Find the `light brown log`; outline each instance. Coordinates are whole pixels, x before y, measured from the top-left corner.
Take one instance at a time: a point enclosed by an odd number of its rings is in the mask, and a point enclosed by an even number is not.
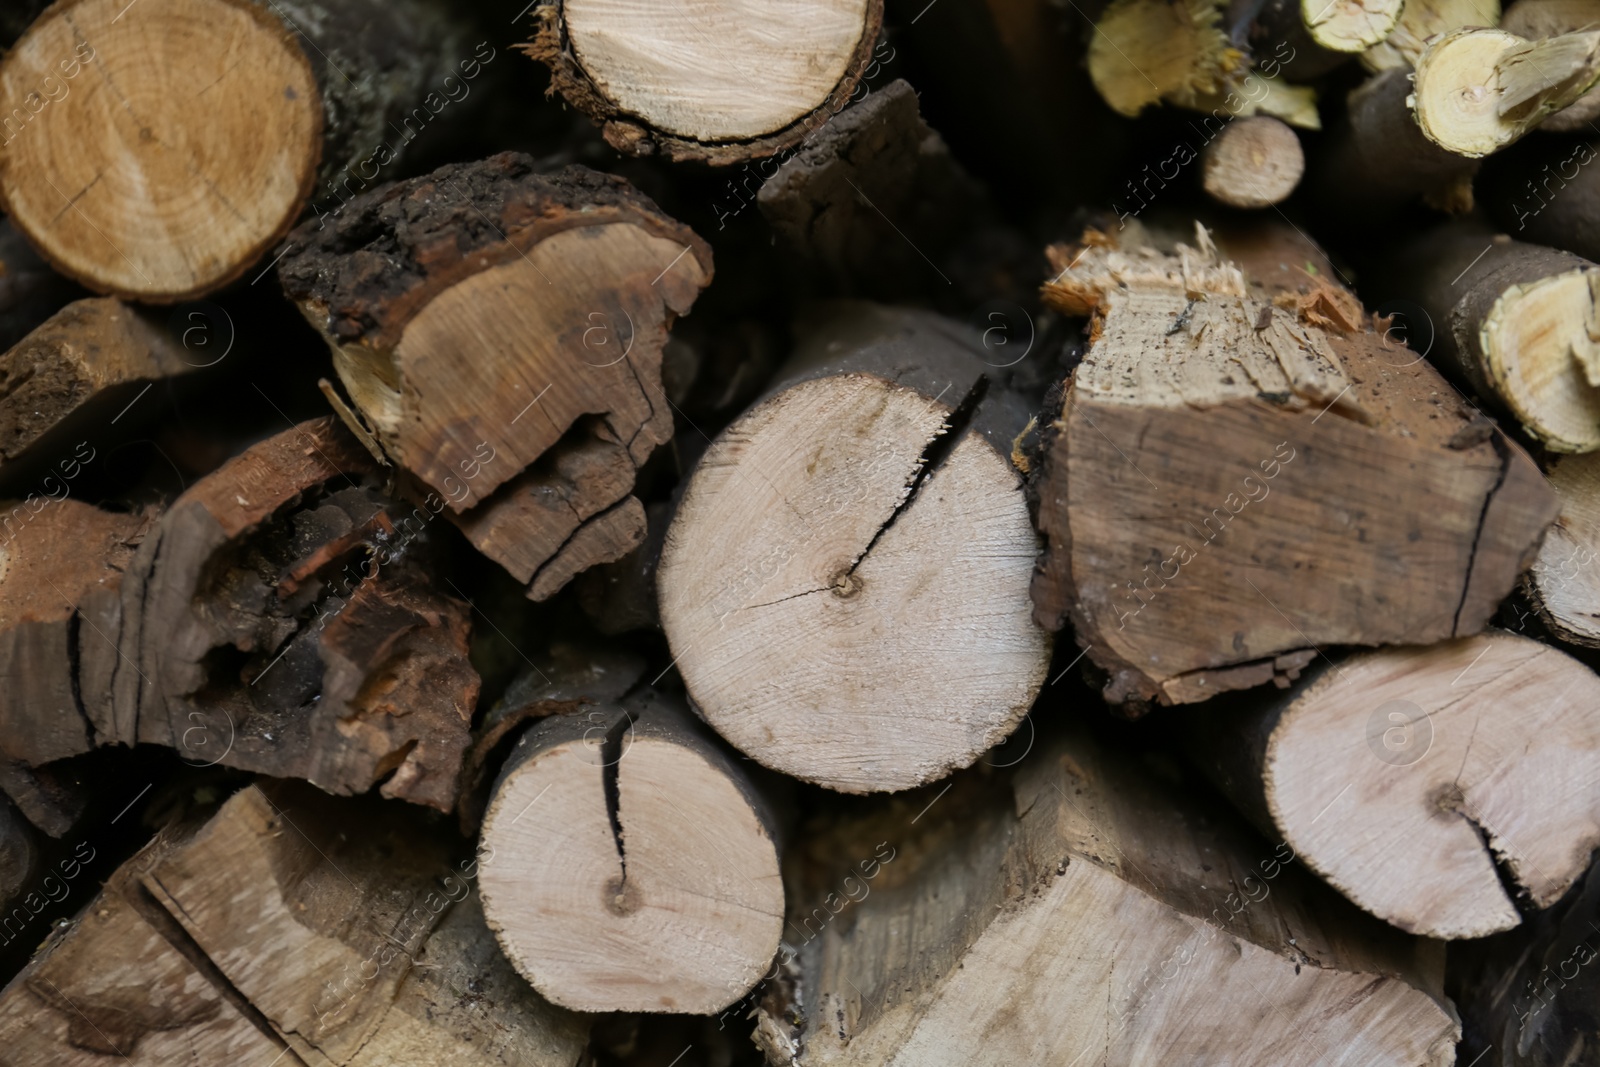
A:
[[[1592,29],[1600,25],[1600,4],[1592,0],[1519,0],[1508,7],[1499,23],[1500,28],[1530,41],[1537,41]],[[1600,118],[1600,93],[1591,88],[1571,104],[1545,118],[1539,126],[1547,132],[1593,134],[1590,124]],[[1481,17],[1463,25],[1493,25]]]
[[[1214,1063],[1261,1067],[1297,1061],[1442,1067],[1450,1063],[1460,1027],[1440,990],[1444,956],[1439,947],[1389,931],[1296,867],[1291,850],[1258,838],[1195,794],[1166,787],[1076,732],[1039,742],[1013,782],[987,787],[963,775],[949,796],[901,799],[887,811],[842,821],[810,849],[817,869],[794,873],[785,949],[763,1002],[757,1039],[774,1065],[924,1067],[973,1064]]]
[[[1354,297],[1321,278],[1304,277],[1299,291],[1263,290],[1217,254],[1202,230],[1197,247],[1170,253],[1096,245],[1052,253],[1061,274],[1046,286],[1046,300],[1069,314],[1091,315],[1091,344],[1072,377],[1046,447],[1037,519],[1050,544],[1032,591],[1040,624],[1057,628],[1069,619],[1087,657],[1105,671],[1105,694],[1113,702],[1191,703],[1231,689],[1289,680],[1329,645],[1417,644],[1481,630],[1532,557],[1558,505],[1529,458],[1470,410],[1417,354],[1372,329]]]
[[[1397,23],[1387,38],[1366,50],[1361,56],[1362,66],[1375,73],[1390,69],[1414,67],[1430,40],[1461,28],[1498,26],[1530,40],[1555,34],[1551,33],[1536,33],[1513,22],[1513,12],[1527,4],[1514,4],[1502,22],[1500,0],[1407,0],[1400,10]],[[1534,4],[1547,3],[1571,3],[1575,0],[1534,0]],[[1582,25],[1568,25],[1554,32],[1582,29]],[[1548,130],[1558,116],[1552,116],[1544,125]]]
[[[647,12],[622,0],[543,0],[534,8],[535,34],[524,50],[551,69],[551,89],[600,125],[606,141],[621,152],[722,165],[763,158],[793,146],[837,113],[851,97],[867,67],[882,24],[882,0],[814,0],[753,8],[726,0],[697,0]]]
[[[1559,640],[1586,647],[1600,647],[1600,452],[1583,455],[1558,457],[1547,467],[1548,482],[1561,500],[1560,516],[1547,534],[1538,555],[1524,581],[1524,589],[1539,616]]]
[[[1270,116],[1255,116],[1232,122],[1203,149],[1201,165],[1203,189],[1214,199],[1226,205],[1246,209],[1264,208],[1280,203],[1293,193],[1304,172],[1305,161],[1298,137],[1288,125]]]
[[[416,475],[479,548],[545,599],[585,566],[618,559],[643,539],[642,505],[629,499],[635,469],[673,433],[673,409],[661,383],[662,349],[674,318],[687,312],[711,275],[710,248],[622,180],[577,167],[541,176],[527,156],[506,153],[365,194],[347,204],[348,225],[298,229],[279,269],[286,290],[332,345],[335,368],[354,408],[338,405],[348,425],[387,461]]]
[[[733,423],[702,457],[667,534],[658,573],[661,618],[679,670],[699,711],[725,738],[768,767],[843,792],[909,789],[969,764],[1017,726],[1044,682],[1051,640],[1029,617],[1026,588],[1037,550],[1018,473],[1009,460],[1012,441],[1028,424],[1026,405],[1008,393],[975,333],[926,313],[850,303],[808,319],[808,335],[771,395]]]
[[[279,241],[323,184],[329,213],[404,151],[414,107],[429,120],[459,62],[474,61],[467,23],[426,0],[351,0],[331,5],[315,0],[140,0],[136,8],[115,0],[72,0],[47,9],[0,62],[0,128],[8,163],[0,173],[0,203],[51,264],[96,291],[152,302],[171,302],[216,289],[239,277]]]
[[[767,968],[778,948],[784,901],[771,813],[746,774],[673,702],[649,690],[621,701],[547,719],[525,734],[507,762],[484,820],[480,849],[485,914],[508,958],[545,998],[574,1010],[711,1013],[741,998]]]
[[[1600,733],[1591,710],[1600,703],[1600,677],[1567,654],[1528,638],[1493,631],[1432,646],[1386,649],[1343,658],[1282,696],[1265,697],[1189,722],[1188,748],[1265,832],[1288,842],[1307,865],[1362,908],[1412,934],[1444,939],[1481,937],[1519,924],[1517,905],[1543,909],[1559,898],[1587,868],[1600,835]]]

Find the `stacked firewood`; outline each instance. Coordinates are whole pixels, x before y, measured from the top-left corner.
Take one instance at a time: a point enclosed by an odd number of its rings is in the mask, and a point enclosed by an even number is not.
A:
[[[738,1065],[1599,1064],[1600,873],[1600,191],[1589,168],[1600,136],[1600,0],[1094,0],[816,0],[808,3],[420,0],[23,0],[0,14],[0,1065]]]

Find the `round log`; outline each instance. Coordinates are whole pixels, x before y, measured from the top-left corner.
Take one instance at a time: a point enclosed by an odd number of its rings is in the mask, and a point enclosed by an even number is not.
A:
[[[1288,125],[1271,116],[1255,116],[1233,121],[1205,148],[1202,158],[1202,186],[1212,198],[1225,205],[1245,209],[1263,208],[1280,203],[1292,194],[1304,172],[1304,157],[1298,137]]]

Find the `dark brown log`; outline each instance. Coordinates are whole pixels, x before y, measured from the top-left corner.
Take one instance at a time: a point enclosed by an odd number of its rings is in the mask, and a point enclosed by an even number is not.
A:
[[[642,505],[629,499],[634,470],[673,432],[673,411],[661,383],[662,349],[673,318],[686,312],[710,277],[710,248],[623,181],[577,167],[541,176],[528,157],[509,153],[452,167],[352,200],[344,225],[298,230],[279,269],[286,289],[333,347],[335,367],[354,404],[345,420],[389,461],[417,476],[479,548],[545,599],[582,567],[619,558],[643,539]]]
[[[12,904],[25,888],[30,885],[34,876],[38,857],[34,837],[35,831],[19,810],[4,796],[0,794],[0,912],[9,912]]]
[[[0,198],[13,221],[52,264],[94,290],[151,302],[169,302],[209,292],[239,277],[277,243],[311,202],[319,216],[336,215],[343,201],[368,186],[445,107],[467,96],[467,82],[495,55],[488,42],[475,46],[471,22],[432,0],[347,0],[142,0],[136,10],[110,0],[70,0],[44,13],[0,63],[0,117],[9,165],[0,177]],[[156,42],[169,61],[145,62]],[[115,103],[97,97],[106,85],[115,85]],[[129,101],[160,101],[147,108]]]
[[[660,630],[660,619],[656,577],[661,552],[673,512],[671,504],[659,503],[646,506],[646,537],[644,543],[617,561],[592,568],[573,582],[578,603],[598,632],[610,636],[641,630]]]
[[[84,692],[112,691],[112,723],[97,726],[103,740],[168,745],[194,764],[221,764],[310,781],[329,792],[360,793],[383,781],[382,794],[451,811],[479,682],[467,658],[469,606],[437,590],[429,508],[397,502],[379,489],[372,459],[332,418],[310,422],[260,443],[199,482],[175,502],[133,560],[123,594],[120,648],[83,662]]]
[[[1263,289],[1218,255],[1202,229],[1196,247],[1173,254],[1096,243],[1051,253],[1062,273],[1045,288],[1047,302],[1069,314],[1092,315],[1090,347],[1073,374],[1045,450],[1037,519],[1050,544],[1032,591],[1039,622],[1055,629],[1070,620],[1084,654],[1106,672],[1105,694],[1111,702],[1191,703],[1230,689],[1290,680],[1327,646],[1428,642],[1481,630],[1530,561],[1558,505],[1527,455],[1466,406],[1419,356],[1373,329],[1350,293],[1302,273],[1300,291],[1284,290],[1294,277],[1269,276]]]
[[[621,152],[727,165],[770,156],[794,145],[830,119],[851,97],[870,62],[883,19],[883,0],[830,0],[824,3],[768,7],[756,12],[722,0],[704,0],[646,13],[625,3],[543,0],[533,9],[534,38],[523,50],[552,69],[551,90],[600,125],[607,142]],[[707,35],[705,26],[716,25],[719,33]]]
[[[72,763],[57,763],[41,767],[31,767],[22,761],[0,758],[0,790],[35,827],[52,837],[59,838],[66,834],[83,814],[91,800],[92,786]]]
[[[1478,200],[1504,232],[1516,240],[1563,249],[1593,261],[1600,259],[1600,168],[1590,166],[1598,152],[1591,141],[1539,137],[1529,139],[1487,160],[1475,186]]]

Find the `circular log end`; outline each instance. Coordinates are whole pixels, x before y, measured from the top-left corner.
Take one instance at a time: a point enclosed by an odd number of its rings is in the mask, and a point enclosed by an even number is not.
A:
[[[4,118],[5,164],[0,173],[0,196],[13,221],[52,264],[94,290],[145,301],[170,302],[214,290],[239,276],[285,234],[310,192],[320,153],[322,104],[311,66],[286,26],[259,6],[236,0],[78,0],[57,5],[41,17],[0,64],[0,117]]]
[[[1384,41],[1396,27],[1402,8],[1402,0],[1301,0],[1301,17],[1312,39],[1320,46],[1334,52],[1359,53]]]
[[[1495,87],[1493,73],[1504,52],[1522,41],[1516,35],[1493,29],[1468,29],[1451,32],[1430,45],[1417,61],[1412,102],[1415,118],[1426,137],[1446,150],[1468,158],[1482,158],[1519,139],[1528,125],[1501,113],[1502,95]]]
[[[1244,209],[1262,208],[1280,203],[1291,195],[1304,173],[1305,159],[1298,137],[1290,127],[1275,117],[1258,116],[1236,120],[1228,125],[1206,149],[1202,170],[1202,183],[1206,192],[1221,203]]]
[[[1561,273],[1507,288],[1492,305],[1479,330],[1479,341],[1488,373],[1515,416],[1529,432],[1556,452],[1589,452],[1600,448],[1600,343],[1594,340],[1595,299],[1600,293],[1600,267],[1587,267]]]

